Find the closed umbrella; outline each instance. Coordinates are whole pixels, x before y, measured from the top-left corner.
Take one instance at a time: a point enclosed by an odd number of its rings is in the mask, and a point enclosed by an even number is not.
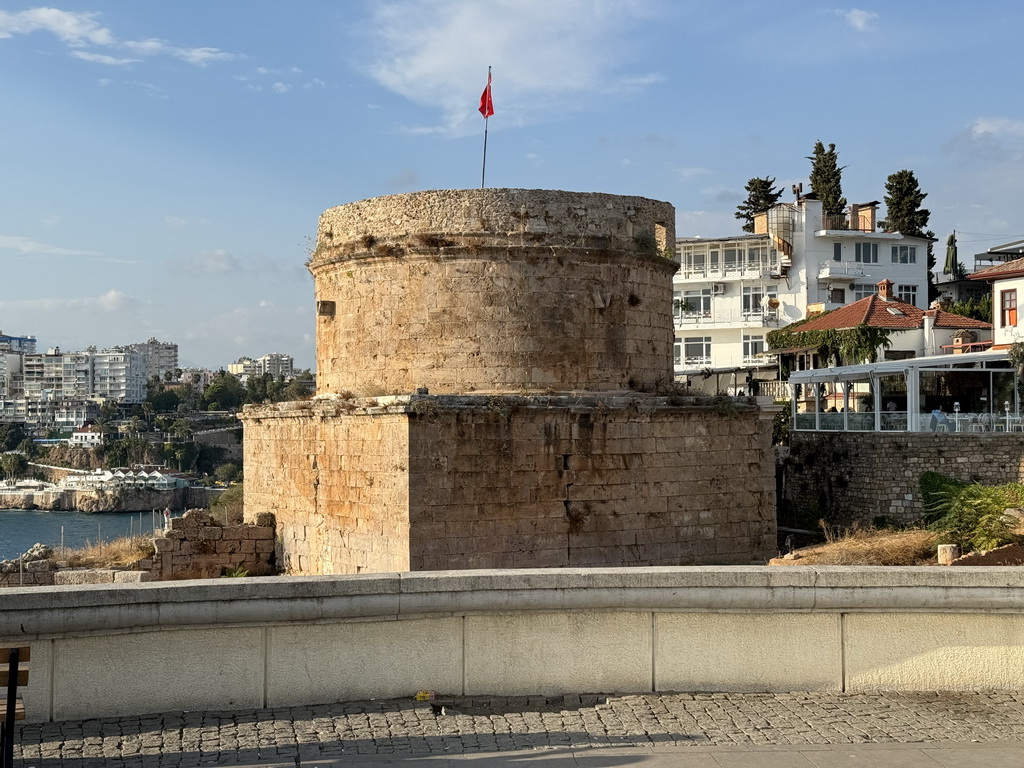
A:
[[[957,253],[955,230],[949,236],[947,240],[946,259],[942,274],[956,275],[958,262]]]

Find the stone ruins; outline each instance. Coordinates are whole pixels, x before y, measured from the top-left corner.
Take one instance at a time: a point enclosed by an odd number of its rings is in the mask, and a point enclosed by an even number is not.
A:
[[[503,567],[661,565],[761,562],[775,552],[775,486],[769,411],[751,402],[686,398],[672,392],[674,208],[645,198],[545,190],[484,189],[435,191],[382,197],[332,208],[320,217],[317,245],[309,263],[316,294],[318,396],[308,401],[244,407],[245,519],[269,512],[276,515],[279,565],[292,574],[318,574]]]

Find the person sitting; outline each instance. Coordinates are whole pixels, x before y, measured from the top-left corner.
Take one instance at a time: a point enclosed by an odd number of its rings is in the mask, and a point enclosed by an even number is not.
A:
[[[938,405],[932,412],[932,416],[930,424],[931,431],[939,431],[940,424],[942,426],[942,431],[948,431],[948,418],[944,412],[941,405]]]

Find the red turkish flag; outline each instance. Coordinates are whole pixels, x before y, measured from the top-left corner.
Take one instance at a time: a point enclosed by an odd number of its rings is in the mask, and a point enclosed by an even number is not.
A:
[[[481,96],[479,110],[483,117],[488,118],[494,114],[491,86],[491,74],[489,68],[487,84]]]

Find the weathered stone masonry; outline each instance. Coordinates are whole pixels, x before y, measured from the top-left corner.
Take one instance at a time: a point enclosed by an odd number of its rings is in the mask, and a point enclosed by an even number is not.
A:
[[[246,416],[265,438],[261,448],[246,456],[247,508],[275,507],[286,570],[316,573],[472,568],[703,563],[749,563],[775,553],[775,510],[769,429],[759,408],[747,405],[723,414],[682,398],[625,395],[578,397],[503,397],[411,396],[356,400],[323,399],[296,411],[293,404],[260,406]],[[286,449],[297,441],[324,452],[302,454]],[[278,455],[266,452],[270,444],[282,448]]]
[[[245,407],[246,520],[264,511],[276,514],[282,568],[293,573],[342,573],[454,568],[747,563],[775,554],[774,467],[765,412],[749,402],[713,409],[693,399],[648,394],[672,381],[672,254],[674,211],[668,204],[642,198],[539,190],[487,190],[427,192],[379,198],[330,209],[321,217],[316,250],[309,266],[316,285],[318,394],[313,401]]]
[[[847,524],[855,522],[868,523],[881,516],[903,523],[915,523],[924,513],[919,486],[920,476],[927,471],[935,471],[960,480],[988,485],[1024,481],[1024,433],[975,434],[967,433],[828,433],[792,432],[790,454],[784,465],[784,499],[808,519],[816,516]]]

